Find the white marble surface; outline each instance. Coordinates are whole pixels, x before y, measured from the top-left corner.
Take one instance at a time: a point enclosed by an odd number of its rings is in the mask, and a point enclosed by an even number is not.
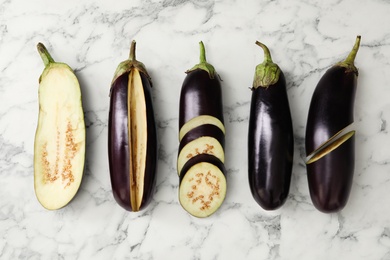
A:
[[[44,1],[0,0],[0,259],[272,259],[390,259],[390,61],[390,2],[385,0],[277,1],[208,1],[157,0],[137,1]],[[213,64],[222,78],[227,139],[226,156],[228,191],[225,202],[216,214],[206,219],[190,217],[179,205],[177,197],[178,180],[175,168],[178,143],[178,101],[185,70],[198,63],[198,43],[201,39],[205,42],[209,62]],[[362,44],[355,63],[360,70],[355,110],[357,135],[355,176],[348,206],[339,214],[323,214],[314,209],[309,196],[304,163],[304,133],[310,99],[317,82],[328,67],[346,56],[353,44],[357,34],[362,35]],[[64,209],[47,212],[38,202],[33,191],[33,147],[38,109],[37,97],[38,79],[43,69],[43,64],[36,50],[36,44],[43,41],[56,61],[66,62],[74,69],[81,83],[87,129],[87,154],[84,180],[76,199]],[[157,186],[153,201],[146,211],[139,213],[126,212],[115,203],[112,195],[108,169],[107,148],[108,91],[117,64],[128,57],[130,41],[137,40],[137,58],[146,64],[154,83],[153,93],[160,141]],[[274,212],[263,211],[252,198],[247,181],[246,146],[251,83],[255,66],[263,60],[262,50],[254,44],[257,39],[269,45],[274,58],[286,75],[295,134],[295,157],[289,198],[282,208]]]

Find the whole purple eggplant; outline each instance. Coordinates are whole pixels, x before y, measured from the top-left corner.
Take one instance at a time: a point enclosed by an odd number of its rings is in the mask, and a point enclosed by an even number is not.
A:
[[[253,83],[249,123],[248,140],[248,173],[250,189],[255,200],[261,207],[267,210],[273,210],[282,206],[286,200],[289,190],[292,170],[293,152],[293,132],[291,116],[287,94],[285,76],[276,63],[273,63],[268,48],[260,42],[255,42],[264,49],[264,62],[256,67],[256,72]]]
[[[151,89],[152,83],[144,65],[135,59],[135,50],[136,44],[133,40],[131,47],[130,54],[130,58],[119,65],[115,73],[111,88],[108,132],[108,146],[110,174],[113,193],[114,197],[118,204],[127,210],[136,212],[143,209],[148,205],[152,198],[155,189],[157,158],[157,140],[156,127],[153,110]]]
[[[354,137],[355,131],[346,131],[354,121],[353,112],[355,96],[357,84],[358,70],[354,65],[354,61],[360,45],[360,36],[357,36],[355,44],[351,52],[345,60],[336,64],[326,71],[319,82],[314,92],[309,109],[306,132],[306,154],[311,157],[307,163],[307,176],[311,199],[315,207],[322,212],[328,213],[340,211],[347,203],[352,183],[354,172]]]

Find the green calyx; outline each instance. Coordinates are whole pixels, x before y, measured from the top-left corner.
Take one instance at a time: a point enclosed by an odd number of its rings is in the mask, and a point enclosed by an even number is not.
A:
[[[54,59],[53,59],[48,51],[44,45],[45,44],[39,43],[38,42],[37,48],[40,55],[44,63],[45,67],[47,67],[52,63],[54,63]]]
[[[277,64],[275,64],[272,60],[270,52],[266,45],[260,42],[256,41],[256,44],[262,48],[264,52],[264,62],[256,66],[254,79],[253,84],[253,89],[260,87],[268,88],[270,86],[278,82],[280,75],[280,69]]]
[[[190,69],[185,72],[188,73],[197,69],[200,69],[205,71],[208,72],[209,75],[212,80],[215,76],[215,70],[213,66],[211,64],[207,63],[206,58],[205,49],[204,45],[202,41],[199,42],[200,48],[200,63],[196,65]]]
[[[361,37],[362,36],[358,35],[355,41],[355,43],[351,51],[345,60],[340,62],[335,65],[338,66],[347,68],[347,72],[353,72],[356,74],[358,74],[358,70],[354,64],[354,61],[356,57],[357,53],[359,49]]]
[[[136,41],[133,40],[131,44],[130,50],[129,59],[126,60],[120,63],[117,68],[115,72],[114,77],[112,81],[112,83],[114,83],[116,79],[125,73],[127,73],[131,71],[129,70],[136,69],[145,74],[148,78],[150,81],[150,77],[147,72],[146,68],[143,63],[136,60]]]

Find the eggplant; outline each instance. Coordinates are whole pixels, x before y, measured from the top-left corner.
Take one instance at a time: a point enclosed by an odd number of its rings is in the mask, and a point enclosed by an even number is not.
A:
[[[305,142],[306,154],[311,158],[306,162],[308,183],[311,198],[314,205],[319,211],[326,213],[338,212],[346,206],[351,189],[354,172],[354,158],[355,150],[354,145],[355,139],[354,137],[355,131],[349,131],[354,120],[353,114],[355,97],[357,85],[358,71],[354,64],[355,59],[359,48],[361,36],[357,36],[353,49],[345,60],[334,65],[323,75],[315,89],[311,101],[308,115]]]
[[[190,159],[185,165],[180,175],[179,198],[180,203],[187,212],[196,217],[202,218],[207,217],[214,213],[221,205],[225,198],[226,194],[226,181],[224,164],[217,157],[207,154],[201,154]]]
[[[154,193],[156,180],[157,158],[157,136],[152,99],[152,84],[151,79],[145,67],[141,62],[137,61],[135,56],[136,42],[132,41],[129,59],[120,63],[113,78],[110,93],[110,102],[108,132],[108,152],[110,175],[113,194],[115,199],[120,206],[129,211],[136,212],[146,208],[150,202]]]
[[[211,215],[220,207],[224,200],[226,192],[226,185],[225,170],[223,166],[224,156],[225,129],[224,125],[222,95],[220,83],[216,73],[214,67],[206,61],[204,45],[200,41],[200,63],[196,65],[191,69],[186,72],[187,74],[182,86],[180,98],[179,119],[179,136],[180,144],[177,165],[177,170],[180,176],[179,197],[180,202],[183,208],[192,215],[196,217],[206,217]]]
[[[195,128],[190,131],[185,135],[180,143],[178,156],[177,163],[177,170],[179,174],[183,165],[191,158],[197,155],[205,153],[214,155],[218,158],[224,163],[224,152],[225,136],[221,129],[214,125],[209,124],[205,124]]]
[[[196,65],[185,73],[187,74],[182,86],[180,98],[179,130],[192,119],[201,116],[208,116],[207,119],[212,123],[219,126],[224,124],[223,111],[222,92],[220,82],[213,66],[206,61],[205,52],[203,42],[200,42],[200,48],[201,52],[200,59],[200,63]]]
[[[258,204],[265,210],[274,210],[282,206],[285,202],[289,193],[292,170],[293,154],[293,128],[286,87],[286,81],[283,73],[277,64],[273,63],[269,50],[263,43],[255,42],[264,50],[264,63],[257,65],[252,89],[248,136],[248,174],[250,189],[253,197]]]
[[[36,196],[41,205],[45,208],[51,210],[55,210],[64,207],[73,199],[80,187],[84,171],[85,157],[86,134],[82,104],[80,86],[78,80],[73,71],[69,66],[63,63],[55,62],[43,44],[39,43],[37,46],[39,53],[44,63],[45,68],[39,79],[39,113],[34,145],[34,187]]]

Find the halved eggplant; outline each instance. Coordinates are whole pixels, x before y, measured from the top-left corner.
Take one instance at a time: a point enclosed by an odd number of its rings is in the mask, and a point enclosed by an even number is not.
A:
[[[358,70],[354,65],[354,61],[360,45],[360,36],[357,36],[353,49],[345,60],[336,64],[332,68],[328,69],[319,82],[313,94],[309,110],[306,133],[306,155],[313,155],[307,163],[308,182],[311,198],[315,207],[319,210],[327,213],[340,211],[346,204],[348,200],[354,172],[354,130],[344,135],[342,130],[353,123],[353,109],[357,84]]]
[[[248,141],[248,175],[251,192],[256,202],[263,208],[267,210],[274,210],[282,206],[285,202],[289,193],[290,183],[292,171],[293,153],[293,132],[291,116],[287,94],[285,77],[278,65],[273,62],[268,48],[260,42],[255,43],[264,49],[264,62],[257,66],[253,84],[249,122]]]
[[[221,205],[225,198],[226,194],[226,184],[225,169],[223,163],[214,156],[205,154],[194,157],[186,163],[180,175],[179,198],[180,203],[185,210],[192,215],[200,218],[207,217],[214,213]]]
[[[67,64],[55,62],[43,44],[39,43],[37,47],[45,66],[45,68],[39,80],[39,114],[34,145],[34,183],[35,193],[39,202],[47,209],[52,210],[61,208],[68,204],[74,197],[79,189],[82,179],[84,170],[85,154],[86,135],[83,110],[82,105],[80,85],[72,69]]]
[[[135,212],[144,209],[150,202],[154,193],[156,178],[157,154],[157,135],[153,109],[151,88],[152,84],[144,65],[135,59],[135,50],[136,44],[134,40],[131,45],[130,55],[129,59],[119,64],[112,82],[110,99],[108,148],[111,183],[114,197],[118,204],[127,210]]]

